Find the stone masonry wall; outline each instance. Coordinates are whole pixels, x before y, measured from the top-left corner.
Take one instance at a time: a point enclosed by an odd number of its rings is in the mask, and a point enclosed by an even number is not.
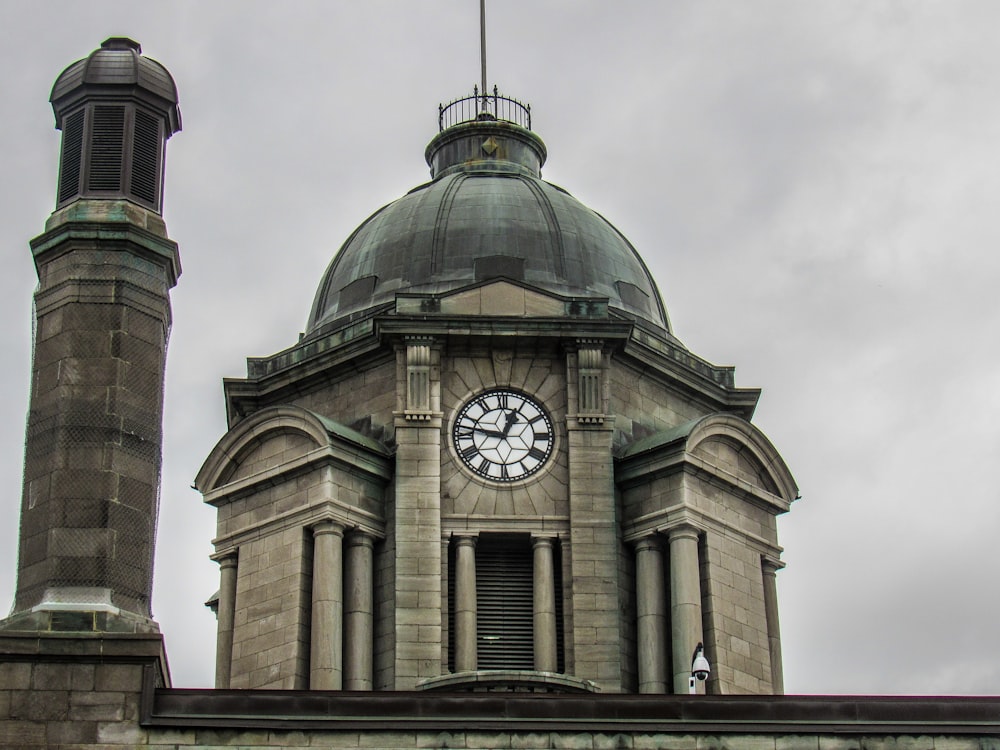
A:
[[[728,522],[705,532],[702,547],[702,593],[705,617],[710,620],[714,652],[713,663],[719,665],[712,677],[714,691],[724,694],[744,693],[763,694],[771,692],[770,654],[765,610],[761,561],[764,537],[771,541],[775,536],[773,516],[701,479],[686,476],[687,496],[696,507],[708,506],[713,517]],[[767,527],[759,521],[770,522]]]
[[[311,547],[306,542],[305,531],[298,527],[290,527],[242,544],[239,552],[231,682],[231,688],[266,688],[307,689],[309,680],[309,631],[311,576]]]

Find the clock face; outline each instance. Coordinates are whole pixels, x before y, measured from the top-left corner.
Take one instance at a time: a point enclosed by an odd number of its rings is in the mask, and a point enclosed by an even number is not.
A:
[[[542,406],[527,395],[515,391],[498,389],[485,392],[473,398],[462,407],[455,421],[453,429],[453,443],[458,454],[467,467],[480,476],[490,480],[505,482],[523,479],[537,472],[543,465],[551,453],[553,445],[553,433],[551,420]]]

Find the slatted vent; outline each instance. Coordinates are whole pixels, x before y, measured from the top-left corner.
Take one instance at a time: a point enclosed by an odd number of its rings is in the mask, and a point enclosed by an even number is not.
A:
[[[92,146],[89,169],[88,189],[94,191],[120,192],[121,188],[121,179],[125,117],[125,108],[121,106],[96,106],[93,111],[92,134]]]
[[[81,109],[66,118],[63,127],[63,132],[58,201],[62,202],[71,198],[79,192],[83,142],[85,111]]]
[[[130,191],[134,196],[155,206],[157,196],[159,157],[159,132],[157,119],[142,110],[135,110],[132,155],[132,166],[130,182]]]
[[[530,538],[495,535],[481,535],[476,547],[478,669],[533,669],[533,606],[532,551]]]

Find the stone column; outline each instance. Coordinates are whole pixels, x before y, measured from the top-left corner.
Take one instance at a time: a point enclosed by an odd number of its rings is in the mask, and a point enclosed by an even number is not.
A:
[[[470,671],[477,669],[477,612],[475,548],[476,538],[472,536],[456,536],[455,571],[455,598],[454,611],[455,635],[454,639],[455,649],[454,665],[457,672]]]
[[[698,529],[687,524],[669,529],[670,569],[670,587],[674,694],[687,694],[693,653],[698,643],[703,641],[699,559],[698,554]]]
[[[769,643],[772,692],[777,695],[783,694],[783,670],[776,584],[776,571],[784,566],[780,561],[769,558],[762,558],[763,587],[766,623]]]
[[[343,613],[342,608],[343,583],[342,552],[343,528],[334,522],[327,521],[317,524],[313,529],[314,544],[313,557],[311,647],[310,654],[310,690],[339,690],[342,686],[342,651],[343,645],[342,622]]]
[[[217,689],[228,689],[230,685],[232,658],[238,558],[235,552],[219,558],[220,570],[220,586],[218,602],[217,627],[217,644],[215,685]]]
[[[640,540],[636,545],[636,577],[638,676],[640,693],[667,693],[667,635],[666,596],[662,547],[658,535],[653,535]]]
[[[540,671],[556,672],[558,667],[555,576],[554,561],[554,539],[547,537],[534,537],[533,542],[533,620],[534,642],[534,669]]]
[[[356,529],[347,536],[345,565],[346,579],[344,590],[344,677],[343,686],[345,690],[371,690],[373,686],[373,591],[374,539],[371,535]]]

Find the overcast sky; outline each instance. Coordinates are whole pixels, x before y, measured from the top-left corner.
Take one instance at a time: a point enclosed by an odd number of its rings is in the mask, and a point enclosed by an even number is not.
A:
[[[1000,693],[1000,557],[996,542],[1000,526],[1000,230],[996,219],[1000,194],[1000,4],[994,0],[489,0],[489,82],[532,105],[534,127],[550,149],[543,175],[607,217],[633,242],[657,278],[677,336],[695,353],[719,365],[736,365],[737,385],[764,389],[754,421],[783,453],[803,496],[778,523],[787,568],[778,575],[787,692],[794,693]],[[221,378],[245,376],[245,357],[268,355],[296,343],[322,272],[347,235],[372,212],[428,178],[422,150],[436,131],[437,104],[468,93],[479,77],[478,4],[475,0],[263,2],[20,2],[1,0],[0,245],[6,267],[0,277],[0,344],[3,354],[0,444],[0,608],[13,600],[24,427],[30,366],[31,296],[36,280],[28,246],[53,208],[59,144],[47,98],[56,75],[111,36],[130,35],[174,74],[185,128],[168,143],[165,218],[185,268],[173,296],[174,322],[168,358],[163,480],[154,611],[161,625],[176,686],[210,686],[214,665],[214,618],[202,603],[218,586],[218,567],[209,561],[215,514],[189,486],[212,446],[225,431]]]

